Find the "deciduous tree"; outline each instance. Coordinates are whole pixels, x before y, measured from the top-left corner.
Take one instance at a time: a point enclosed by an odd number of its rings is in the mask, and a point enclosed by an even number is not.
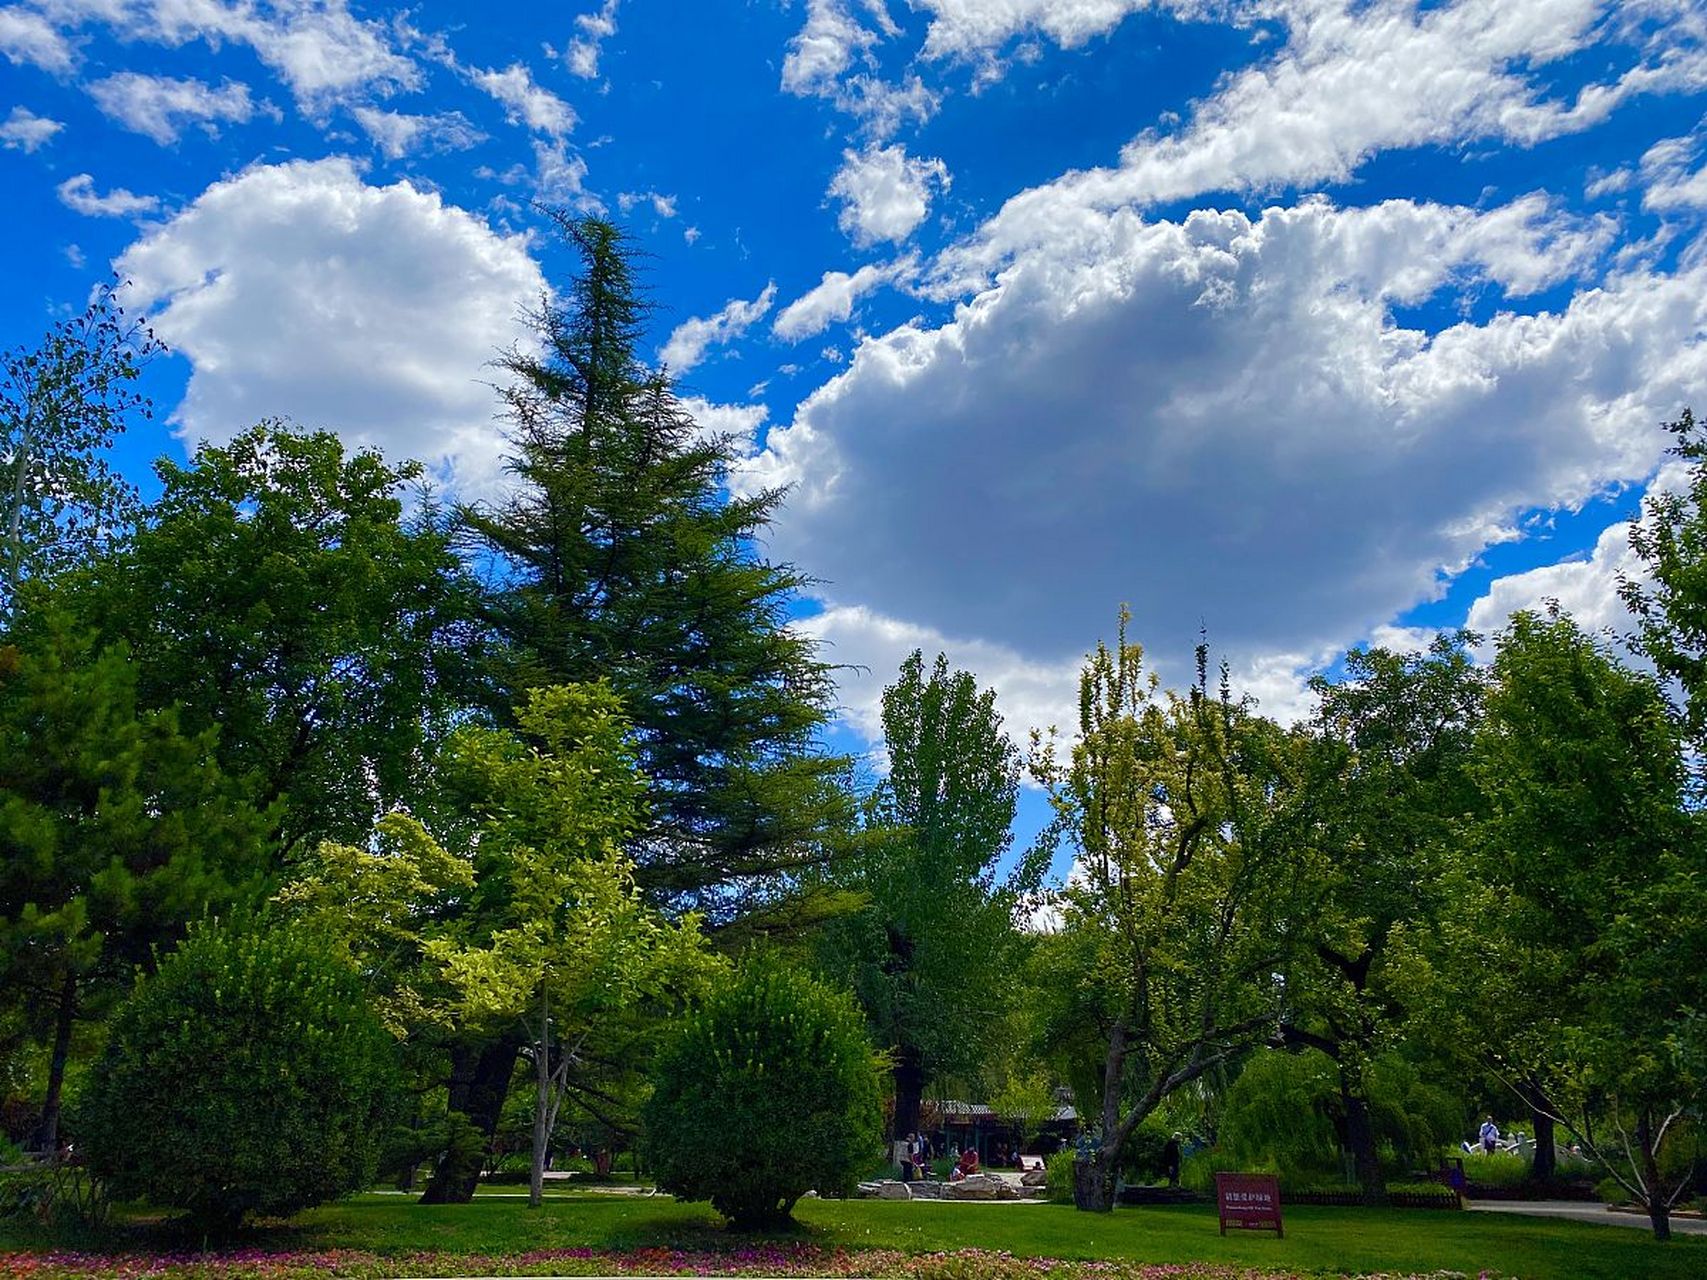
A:
[[[1207,687],[1206,653],[1199,649],[1199,680],[1186,694],[1163,693],[1143,669],[1141,649],[1127,642],[1124,611],[1114,648],[1099,643],[1080,676],[1079,732],[1065,761],[1048,744],[1032,763],[1079,855],[1061,901],[1064,931],[1085,963],[1073,977],[1102,1044],[1101,1110],[1075,1168],[1075,1203],[1083,1210],[1109,1210],[1121,1152],[1135,1128],[1171,1094],[1278,1030],[1280,987],[1277,975],[1286,940],[1275,910],[1285,899],[1299,748],[1296,740],[1231,697],[1224,678],[1218,695]]]

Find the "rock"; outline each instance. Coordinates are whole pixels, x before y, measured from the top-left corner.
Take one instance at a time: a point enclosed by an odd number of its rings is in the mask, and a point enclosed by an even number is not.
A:
[[[920,1181],[909,1184],[913,1199],[924,1199],[939,1200],[944,1197],[944,1184],[933,1181]]]
[[[878,1198],[886,1200],[909,1200],[913,1198],[911,1189],[907,1183],[889,1180],[878,1183],[877,1192]]]
[[[1029,1187],[1045,1187],[1047,1183],[1047,1171],[1042,1169],[1027,1171],[1021,1177],[1020,1181],[1022,1186]]]
[[[946,1198],[961,1200],[992,1200],[997,1199],[1004,1184],[1000,1178],[986,1174],[973,1174],[960,1181],[947,1183]]]

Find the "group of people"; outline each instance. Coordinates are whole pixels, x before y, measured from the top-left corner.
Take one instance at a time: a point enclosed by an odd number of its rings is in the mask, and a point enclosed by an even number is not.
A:
[[[1460,1144],[1466,1154],[1479,1153],[1491,1156],[1497,1152],[1521,1155],[1525,1153],[1528,1140],[1522,1131],[1514,1131],[1509,1138],[1504,1138],[1492,1117],[1488,1115],[1480,1126],[1475,1144],[1467,1141]]]
[[[901,1167],[903,1181],[913,1181],[927,1177],[930,1173],[933,1151],[929,1138],[910,1132],[905,1138],[895,1141],[894,1161]],[[963,1152],[951,1145],[947,1154],[954,1161],[949,1176],[951,1181],[960,1181],[981,1171],[980,1159],[976,1149],[970,1146]]]

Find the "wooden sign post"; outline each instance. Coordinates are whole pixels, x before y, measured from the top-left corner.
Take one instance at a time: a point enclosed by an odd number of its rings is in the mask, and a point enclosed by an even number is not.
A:
[[[1225,1235],[1229,1226],[1238,1229],[1275,1230],[1278,1239],[1284,1236],[1281,1212],[1278,1179],[1275,1175],[1216,1172],[1215,1176],[1219,1210],[1221,1235]]]

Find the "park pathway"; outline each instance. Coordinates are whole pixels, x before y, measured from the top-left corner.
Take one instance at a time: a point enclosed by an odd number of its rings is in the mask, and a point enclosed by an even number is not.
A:
[[[1647,1216],[1635,1213],[1615,1212],[1597,1204],[1566,1201],[1473,1201],[1468,1208],[1474,1211],[1518,1214],[1531,1216],[1561,1218],[1597,1224],[1633,1228],[1647,1231],[1651,1229]],[[1673,1216],[1670,1222],[1674,1235],[1707,1235],[1707,1220]]]

